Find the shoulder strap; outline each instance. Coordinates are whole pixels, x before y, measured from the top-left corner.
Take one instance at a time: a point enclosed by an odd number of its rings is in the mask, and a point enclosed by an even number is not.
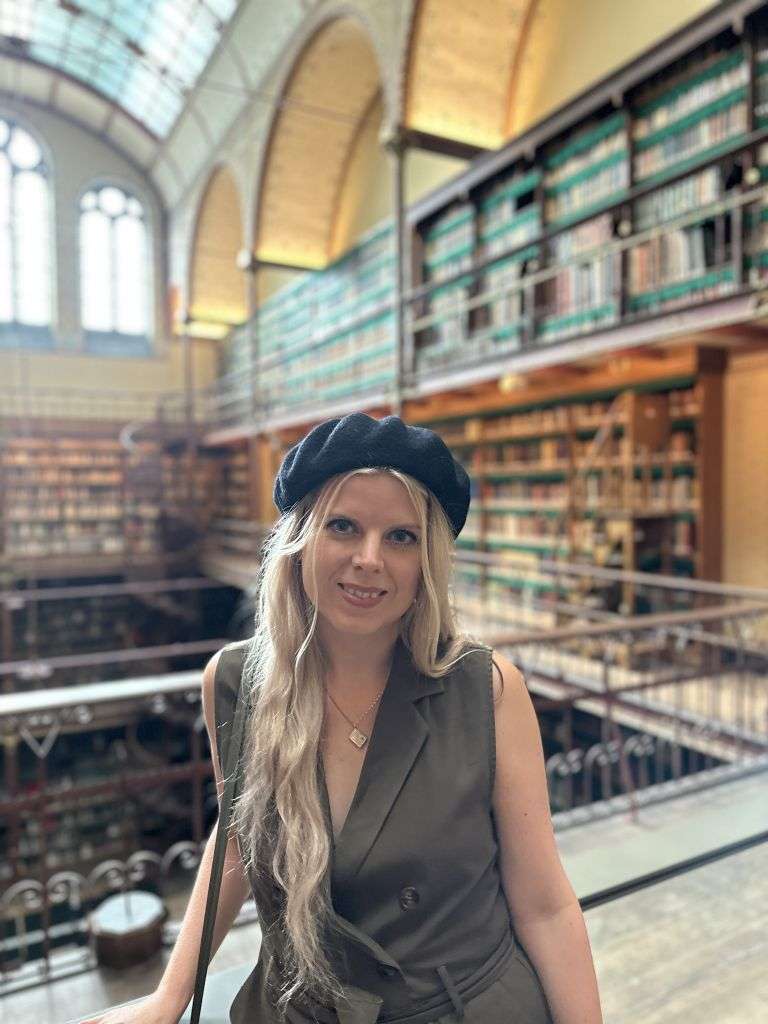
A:
[[[216,839],[215,843],[196,973],[194,994],[191,1011],[190,1024],[199,1024],[205,981],[211,953],[211,949],[231,816],[232,804],[237,778],[237,768],[243,744],[247,707],[247,701],[240,686],[238,692],[225,773],[225,783],[220,806]]]

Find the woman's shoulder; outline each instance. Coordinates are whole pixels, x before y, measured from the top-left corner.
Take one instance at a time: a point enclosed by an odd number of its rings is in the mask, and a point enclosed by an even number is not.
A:
[[[442,642],[440,653],[442,657],[448,657],[449,661],[453,663],[453,667],[482,665],[488,661],[492,654],[492,649],[488,646],[475,638],[465,635],[458,635],[453,638]]]
[[[469,636],[462,636],[455,639],[456,650],[451,660],[450,674],[465,678],[469,675],[479,678],[485,685],[490,677],[495,701],[501,696],[506,686],[518,686],[524,677],[508,656],[497,649]],[[443,652],[448,653],[449,648],[447,642]]]
[[[239,687],[242,670],[251,640],[247,639],[230,643],[219,649],[209,660],[203,672],[203,695],[213,699],[217,689],[231,692],[233,696]]]

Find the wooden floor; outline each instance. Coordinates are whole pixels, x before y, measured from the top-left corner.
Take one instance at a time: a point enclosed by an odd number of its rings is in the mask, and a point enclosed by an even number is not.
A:
[[[765,1021],[768,1002],[768,848],[766,844],[588,912],[587,922],[597,970],[606,1024],[760,1024]]]
[[[588,912],[586,919],[593,950],[607,1024],[763,1024],[768,998],[768,928],[768,846],[759,846]],[[768,772],[763,772],[639,809],[638,815],[618,814],[558,832],[558,844],[567,873],[580,896],[764,830],[768,821]],[[151,964],[123,972],[98,970],[0,999],[0,1023],[33,1022],[37,1024],[62,1024],[151,991],[161,973],[168,952]],[[220,1010],[228,1005],[257,956],[260,938],[257,924],[230,931],[211,968],[204,1024],[226,1021]]]

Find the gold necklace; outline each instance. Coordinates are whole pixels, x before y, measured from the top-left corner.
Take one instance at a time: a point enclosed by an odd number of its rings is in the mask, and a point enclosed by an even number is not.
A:
[[[353,728],[348,737],[348,738],[358,749],[362,749],[368,741],[369,734],[364,733],[359,729],[359,725],[374,709],[381,699],[386,688],[386,685],[378,695],[366,711],[359,717],[357,721],[353,721],[343,710],[334,699],[330,692],[326,688],[326,694],[334,706],[344,718]]]

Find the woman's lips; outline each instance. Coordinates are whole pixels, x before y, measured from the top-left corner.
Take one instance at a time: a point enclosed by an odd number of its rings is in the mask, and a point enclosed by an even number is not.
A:
[[[349,584],[339,583],[338,585],[345,601],[355,607],[364,608],[371,608],[377,605],[386,596],[386,592],[379,589],[365,588],[356,588]]]

